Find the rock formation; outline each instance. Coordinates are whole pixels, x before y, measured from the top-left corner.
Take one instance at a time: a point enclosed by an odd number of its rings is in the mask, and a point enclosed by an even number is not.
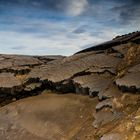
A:
[[[133,33],[117,37],[110,41],[104,43],[81,51],[69,57],[57,56],[29,56],[7,55],[0,55],[0,105],[5,106],[0,109],[1,114],[0,119],[0,137],[4,140],[24,140],[26,135],[26,139],[45,140],[112,140],[136,140],[140,139],[140,112],[139,108],[140,88],[140,32],[133,32]],[[51,90],[51,94],[41,95],[27,99],[21,99],[23,98],[49,92]],[[57,92],[57,94],[52,94],[52,92]],[[17,102],[9,104],[11,102],[17,101]],[[75,115],[69,112],[75,112]],[[21,135],[15,135],[16,132]],[[68,93],[74,93],[72,95]],[[35,122],[37,126],[34,125]]]

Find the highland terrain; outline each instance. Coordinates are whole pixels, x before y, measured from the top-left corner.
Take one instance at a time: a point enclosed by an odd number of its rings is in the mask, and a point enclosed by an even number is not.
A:
[[[89,48],[76,53],[69,57],[59,56],[33,56],[7,55],[1,54],[0,57],[0,132],[0,140],[140,140],[140,33],[139,31],[116,37],[110,41]]]

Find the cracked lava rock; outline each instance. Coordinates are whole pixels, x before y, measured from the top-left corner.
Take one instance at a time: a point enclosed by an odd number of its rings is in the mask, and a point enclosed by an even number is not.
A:
[[[1,54],[0,57],[0,114],[0,140],[26,140],[30,139],[39,140],[140,140],[140,61],[140,32],[134,32],[132,33],[117,37],[110,41],[88,48],[68,57],[60,56],[33,56],[7,55]]]

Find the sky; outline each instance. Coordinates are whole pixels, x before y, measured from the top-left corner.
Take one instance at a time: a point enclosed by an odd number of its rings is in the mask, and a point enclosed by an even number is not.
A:
[[[140,0],[0,0],[0,54],[13,54],[36,55],[70,55],[85,48],[87,48],[106,41],[110,40],[116,36],[139,30],[140,30]]]

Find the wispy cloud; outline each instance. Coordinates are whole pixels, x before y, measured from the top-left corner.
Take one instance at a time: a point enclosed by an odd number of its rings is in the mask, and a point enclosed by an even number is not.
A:
[[[90,47],[90,45],[94,45],[108,40],[119,34],[127,33],[136,30],[140,29],[139,21],[140,23],[140,2],[137,0],[107,0],[109,1],[101,0],[97,1],[89,0],[0,0],[0,52],[3,53],[33,54],[39,55],[52,54],[56,54],[69,55],[74,53],[86,47]]]
[[[16,51],[23,50],[24,50],[28,47],[24,46],[14,46],[10,48],[13,50],[18,50]]]

